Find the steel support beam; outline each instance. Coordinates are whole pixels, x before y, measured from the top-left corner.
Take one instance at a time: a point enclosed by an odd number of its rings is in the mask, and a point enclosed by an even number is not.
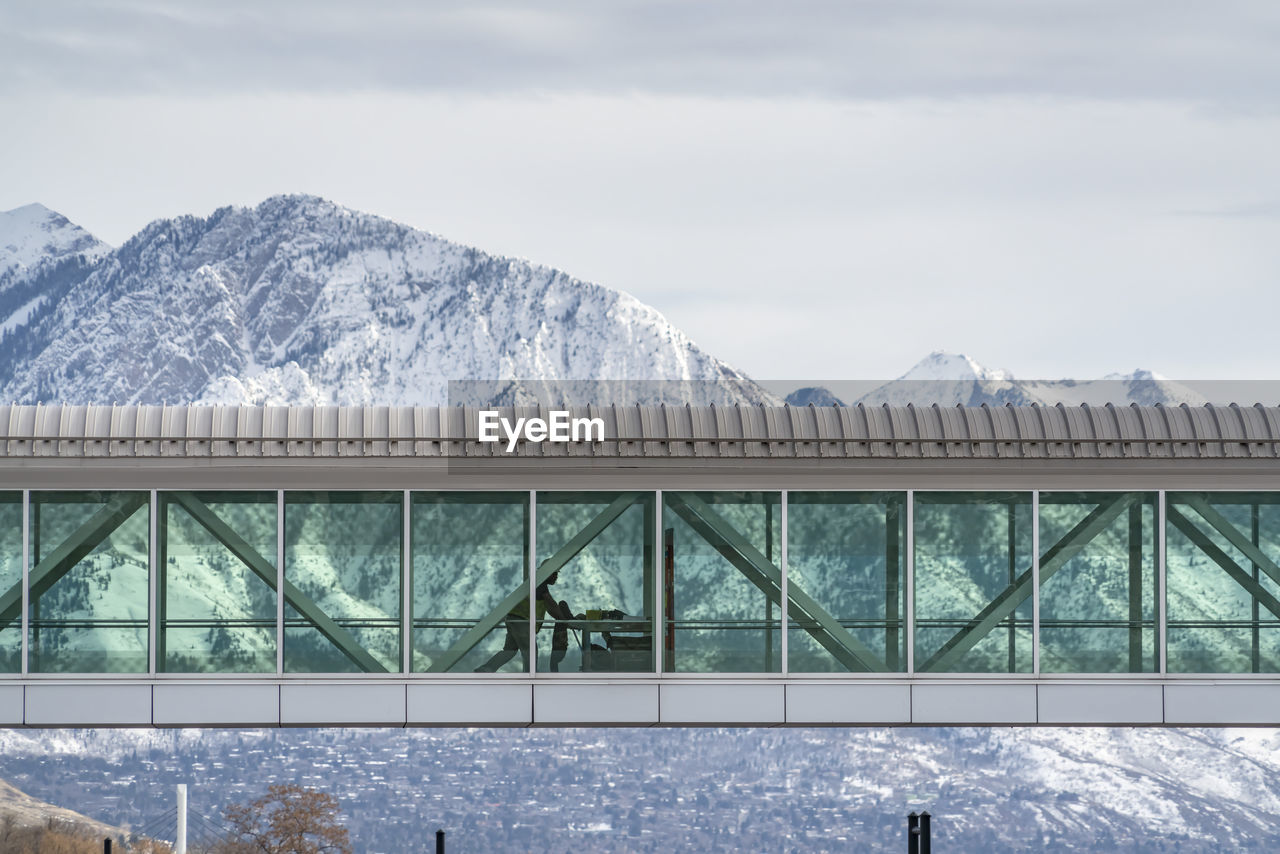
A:
[[[771,600],[780,605],[782,600],[782,573],[740,533],[702,500],[692,495],[677,495],[672,493],[667,501],[673,510]],[[814,600],[794,584],[788,584],[787,598],[789,615],[798,616],[796,622],[846,667],[854,671],[885,672],[886,666],[873,651],[854,636]]]
[[[87,556],[122,524],[149,501],[149,493],[130,493],[116,495],[111,499],[34,567],[29,574],[30,597],[34,600],[46,592],[79,562]],[[19,581],[0,597],[0,630],[21,619],[23,585]]]
[[[1173,505],[1166,508],[1167,519],[1202,551],[1275,616],[1280,620],[1280,601],[1253,578],[1251,573],[1240,566]]]
[[[190,492],[174,492],[165,494],[185,510],[238,559],[274,591],[277,591],[277,569],[205,504]],[[289,581],[284,581],[284,599],[344,655],[365,672],[388,672],[387,668],[369,653],[350,632],[328,616],[318,604]]]
[[[1280,566],[1262,551],[1260,547],[1252,541],[1250,537],[1242,532],[1206,500],[1198,496],[1191,496],[1179,503],[1191,508],[1219,533],[1261,569],[1273,581],[1280,585]],[[1167,509],[1170,514],[1177,512],[1175,506],[1171,506]]]
[[[992,629],[1009,616],[1033,593],[1033,571],[1029,568],[1017,576],[1013,583],[1002,592],[919,667],[919,672],[946,670],[962,655],[979,643]],[[1082,550],[1138,498],[1134,493],[1124,493],[1109,502],[1104,502],[1092,511],[1046,552],[1040,562],[1039,581],[1041,585]]]
[[[558,551],[537,567],[533,584],[534,590],[571,560],[646,493],[627,493],[614,500]],[[446,672],[504,620],[519,603],[528,599],[530,594],[524,581],[502,600],[484,617],[462,635],[453,645],[431,664],[426,672]],[[530,616],[532,620],[536,604],[530,602]],[[530,651],[531,658],[536,652],[531,646]]]

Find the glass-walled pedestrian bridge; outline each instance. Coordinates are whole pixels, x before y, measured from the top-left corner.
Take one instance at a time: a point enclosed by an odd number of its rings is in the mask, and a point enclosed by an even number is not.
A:
[[[1280,724],[1280,409],[1258,407],[932,408],[598,407],[573,412],[603,422],[604,440],[504,444],[477,441],[478,410],[456,408],[39,407],[0,407],[0,723],[9,726],[149,725],[1006,724]]]

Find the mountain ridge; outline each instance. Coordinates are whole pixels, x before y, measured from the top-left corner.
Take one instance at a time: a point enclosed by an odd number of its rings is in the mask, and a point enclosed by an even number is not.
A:
[[[742,374],[704,351],[654,309],[629,295],[576,279],[554,269],[494,255],[311,196],[275,196],[252,208],[221,207],[207,218],[189,216],[154,221],[118,248],[56,282],[50,271],[32,273],[27,289],[49,293],[44,310],[14,321],[10,305],[0,377],[0,397],[25,402],[62,399],[130,402],[349,403],[444,403],[449,380],[657,380],[697,384],[730,400],[769,401],[775,398]]]

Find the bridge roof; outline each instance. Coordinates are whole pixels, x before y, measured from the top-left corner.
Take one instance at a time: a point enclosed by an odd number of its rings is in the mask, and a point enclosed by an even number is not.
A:
[[[502,444],[478,442],[478,407],[319,407],[68,405],[0,405],[0,457],[392,457],[449,458],[488,457],[954,459],[1280,459],[1280,407],[1228,406],[908,406],[788,407],[752,406],[596,406],[567,408],[572,417],[601,418],[605,441],[552,444],[521,441],[509,456]],[[549,417],[550,407],[496,407],[503,418]]]

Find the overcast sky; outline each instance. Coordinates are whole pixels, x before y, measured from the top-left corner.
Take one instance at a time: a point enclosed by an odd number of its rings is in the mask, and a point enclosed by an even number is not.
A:
[[[281,191],[314,193],[494,252],[525,257],[631,293],[653,305],[715,355],[761,379],[888,378],[902,373],[931,349],[954,350],[1025,377],[1092,377],[1142,366],[1176,378],[1280,378],[1275,336],[1280,299],[1280,3],[1166,0],[790,2],[350,2],[6,2],[0,6],[0,210],[40,200],[115,244],[154,218],[260,201]]]

